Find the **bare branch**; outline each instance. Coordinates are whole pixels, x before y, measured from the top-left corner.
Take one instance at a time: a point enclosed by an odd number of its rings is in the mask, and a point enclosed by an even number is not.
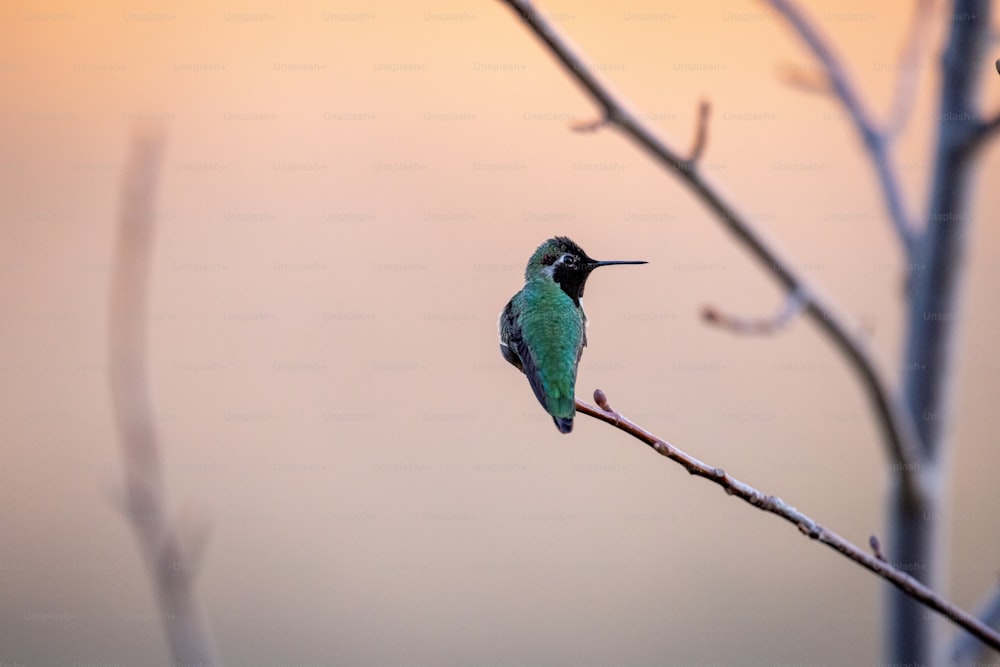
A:
[[[114,409],[125,465],[125,508],[153,580],[174,665],[219,665],[193,593],[195,568],[184,552],[176,524],[169,515],[160,457],[160,449],[148,384],[146,362],[146,300],[153,244],[154,220],[153,205],[163,150],[163,138],[156,132],[136,136],[133,140],[124,176],[117,244],[111,282],[110,343],[110,383]]]
[[[914,227],[906,210],[897,176],[889,156],[887,135],[877,128],[862,103],[840,61],[826,41],[792,0],[764,0],[779,14],[806,45],[824,69],[833,93],[848,113],[859,135],[875,166],[891,221],[907,256],[912,258],[916,241]]]
[[[911,576],[820,525],[813,519],[777,497],[768,495],[733,477],[720,468],[713,467],[693,457],[642,428],[612,409],[608,403],[606,395],[600,390],[595,390],[594,398],[598,408],[576,399],[576,410],[613,426],[646,444],[659,454],[681,465],[691,474],[708,480],[720,486],[729,495],[734,496],[762,510],[776,515],[792,523],[805,535],[826,545],[887,581],[914,599],[968,631],[993,648],[1000,649],[1000,633],[944,598]]]
[[[776,333],[789,324],[794,317],[801,313],[807,302],[806,295],[797,290],[789,294],[780,311],[770,318],[763,318],[753,320],[727,314],[711,306],[706,306],[702,313],[703,319],[708,323],[725,328],[736,334],[753,335],[768,335]]]
[[[722,195],[699,171],[688,168],[687,161],[657,137],[640,121],[627,112],[625,108],[596,77],[545,18],[528,0],[502,0],[516,12],[563,66],[567,73],[580,84],[600,107],[604,117],[670,172],[678,176],[778,282],[788,290],[806,295],[805,311],[845,357],[860,379],[882,429],[888,452],[909,502],[914,504],[924,493],[916,431],[911,415],[905,411],[878,371],[865,345],[851,333],[839,314],[820,297],[749,221],[724,199]]]

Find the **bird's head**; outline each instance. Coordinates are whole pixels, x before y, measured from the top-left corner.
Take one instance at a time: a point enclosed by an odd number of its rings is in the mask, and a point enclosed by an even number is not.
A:
[[[528,281],[539,278],[548,278],[559,284],[563,291],[572,298],[577,305],[582,297],[586,281],[592,271],[598,267],[619,264],[645,264],[645,261],[599,261],[589,257],[583,249],[568,237],[558,236],[547,240],[538,247],[530,259],[526,268],[525,277]]]

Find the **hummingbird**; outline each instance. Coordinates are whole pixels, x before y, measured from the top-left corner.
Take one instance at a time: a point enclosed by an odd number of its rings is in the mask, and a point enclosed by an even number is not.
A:
[[[536,397],[546,411],[551,415],[559,431],[565,434],[571,432],[575,413],[575,385],[578,365],[583,349],[587,345],[586,328],[587,320],[582,305],[585,283],[593,270],[602,266],[622,264],[645,264],[645,261],[598,261],[591,258],[569,237],[558,236],[547,240],[535,250],[526,267],[524,287],[509,300],[499,317],[500,351],[505,359],[525,374]]]

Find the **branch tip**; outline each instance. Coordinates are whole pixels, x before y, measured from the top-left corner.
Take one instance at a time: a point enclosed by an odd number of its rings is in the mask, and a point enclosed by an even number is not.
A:
[[[888,562],[882,550],[880,541],[876,535],[871,535],[869,539],[869,544],[874,556],[879,560],[883,562]]]
[[[829,80],[820,76],[815,72],[791,63],[779,67],[779,76],[786,85],[804,92],[821,95],[829,95],[833,93]]]
[[[604,411],[609,413],[613,412],[608,402],[606,394],[600,389],[595,389],[594,394],[594,399],[596,404]]]
[[[900,51],[897,63],[897,73],[884,131],[886,140],[890,141],[900,134],[912,113],[922,59],[929,43],[927,32],[931,24],[934,0],[918,0],[914,4],[910,25]]]
[[[710,116],[711,104],[706,98],[699,102],[698,117],[694,140],[685,165],[690,169],[694,167],[703,154],[707,141],[708,121]]]
[[[570,129],[575,132],[582,133],[592,133],[597,131],[609,123],[609,119],[606,114],[598,118],[589,120],[575,120],[570,123]]]

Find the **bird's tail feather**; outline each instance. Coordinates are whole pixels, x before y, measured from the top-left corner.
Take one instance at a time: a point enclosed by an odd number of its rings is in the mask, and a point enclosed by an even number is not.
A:
[[[564,418],[560,417],[553,417],[554,422],[561,433],[566,434],[571,433],[573,426],[573,417]]]

